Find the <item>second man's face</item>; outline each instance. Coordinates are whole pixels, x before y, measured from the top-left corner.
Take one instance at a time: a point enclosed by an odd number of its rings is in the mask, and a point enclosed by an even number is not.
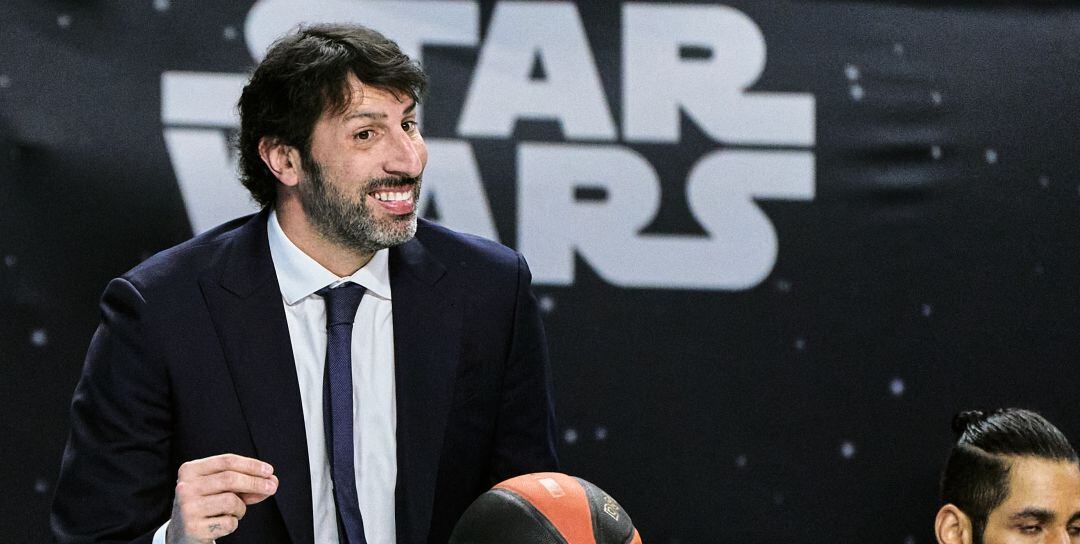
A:
[[[1080,467],[1075,463],[1020,456],[1013,461],[1009,473],[1009,493],[1005,501],[990,513],[983,536],[983,544],[1080,544]]]

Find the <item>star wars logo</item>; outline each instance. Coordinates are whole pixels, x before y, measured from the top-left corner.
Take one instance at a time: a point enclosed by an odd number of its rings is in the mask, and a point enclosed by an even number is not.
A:
[[[778,241],[775,227],[755,202],[760,199],[812,201],[815,193],[815,100],[811,94],[748,91],[764,71],[767,50],[761,30],[746,14],[727,6],[628,2],[621,4],[621,120],[613,117],[580,13],[573,2],[497,2],[482,41],[480,5],[472,1],[415,2],[363,0],[329,0],[300,4],[287,0],[260,0],[249,11],[244,30],[249,50],[258,61],[273,40],[306,21],[354,21],[377,29],[397,41],[407,54],[422,61],[425,45],[476,48],[479,55],[452,138],[428,138],[430,154],[420,212],[435,203],[442,224],[500,241],[472,143],[481,139],[513,139],[517,121],[538,120],[557,123],[565,141],[518,141],[516,150],[517,246],[529,259],[537,284],[573,285],[576,255],[611,284],[629,287],[722,290],[749,289],[769,275],[777,258]],[[249,210],[251,205],[239,184],[226,182],[235,177],[235,159],[230,156],[227,133],[238,126],[234,107],[247,75],[229,73],[167,72],[162,75],[162,115],[166,142],[194,229],[200,231]],[[675,153],[680,146],[682,115],[718,146],[695,159],[686,179],[686,195],[690,211],[705,235],[643,233],[660,209],[661,185],[656,169],[631,145],[669,145]],[[544,78],[530,75],[536,59],[543,59]],[[579,199],[581,188],[602,194],[602,198]],[[687,58],[686,47],[705,53]]]

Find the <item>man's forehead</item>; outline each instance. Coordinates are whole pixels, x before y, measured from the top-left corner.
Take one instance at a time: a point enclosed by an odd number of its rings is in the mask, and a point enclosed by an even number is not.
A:
[[[1008,516],[1036,514],[1040,512],[1049,512],[1059,516],[1070,517],[1080,509],[1080,468],[1073,462],[1023,457],[1012,460],[1009,472],[1009,493],[1000,508]]]
[[[1066,485],[1069,481],[1080,483],[1080,466],[1074,461],[1050,459],[1028,456],[1014,456],[1009,459],[1010,467],[1009,471],[1011,483],[1018,483],[1031,486],[1052,486],[1058,484]]]
[[[370,102],[374,99],[379,99],[390,100],[402,104],[413,100],[408,93],[398,89],[375,85],[362,81],[354,74],[350,72],[347,77],[347,86],[344,90],[347,97],[353,104],[361,104],[366,101]]]
[[[364,83],[350,73],[348,77],[347,87],[341,90],[341,100],[336,104],[331,101],[323,112],[323,118],[345,122],[357,117],[378,118],[385,118],[393,114],[399,114],[407,115],[415,109],[417,103],[407,92]]]

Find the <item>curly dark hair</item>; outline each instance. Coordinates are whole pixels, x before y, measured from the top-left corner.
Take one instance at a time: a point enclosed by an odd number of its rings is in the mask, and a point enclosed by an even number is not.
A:
[[[352,74],[364,84],[406,94],[419,103],[427,88],[427,78],[417,63],[402,52],[396,43],[374,30],[358,25],[333,25],[303,26],[273,44],[245,87],[238,104],[241,123],[238,145],[241,182],[261,206],[272,206],[275,200],[278,181],[259,156],[259,143],[265,137],[274,138],[287,145],[297,148],[305,162],[310,156],[310,141],[315,123],[324,112],[341,113],[350,106],[348,75]]]
[[[959,413],[954,418],[952,428],[959,438],[949,454],[941,481],[941,500],[953,504],[971,518],[976,541],[980,543],[990,513],[1007,499],[1009,492],[1009,472],[1012,464],[1008,457],[1029,457],[1078,463],[1077,454],[1066,437],[1052,424],[1037,413],[1025,409],[1007,408],[986,412],[973,410]]]

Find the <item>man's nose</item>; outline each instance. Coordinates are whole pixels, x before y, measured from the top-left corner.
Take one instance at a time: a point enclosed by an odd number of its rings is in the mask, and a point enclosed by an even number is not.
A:
[[[390,139],[388,153],[385,162],[384,168],[389,175],[414,178],[420,176],[424,167],[424,157],[426,150],[423,140],[415,137],[403,131],[395,132]]]
[[[1055,531],[1052,537],[1048,542],[1051,542],[1055,544],[1072,544],[1073,541],[1068,528],[1063,528],[1059,531]]]

